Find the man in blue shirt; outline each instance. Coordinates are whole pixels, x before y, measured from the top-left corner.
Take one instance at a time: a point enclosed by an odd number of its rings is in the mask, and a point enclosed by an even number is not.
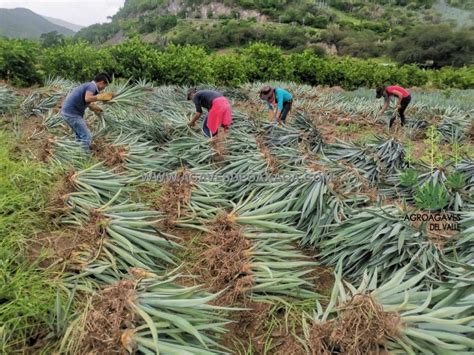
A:
[[[113,97],[113,93],[109,93],[99,94],[99,92],[105,89],[111,81],[109,76],[103,73],[96,76],[93,82],[83,84],[71,91],[66,98],[62,106],[61,113],[62,117],[75,133],[77,141],[81,142],[86,152],[90,153],[90,145],[92,140],[92,136],[90,131],[83,116],[87,107],[94,112],[102,112],[101,108],[93,104],[94,102],[101,101],[105,102],[110,101]]]
[[[292,107],[292,102],[293,102],[291,93],[281,88],[273,88],[269,86],[263,86],[260,91],[260,99],[267,101],[269,110],[269,117],[272,122],[285,123],[287,117]]]

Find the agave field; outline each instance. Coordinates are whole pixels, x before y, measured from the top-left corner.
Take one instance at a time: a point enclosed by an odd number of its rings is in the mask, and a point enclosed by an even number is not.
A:
[[[362,89],[351,92],[279,82],[297,97],[287,126],[269,125],[265,106],[258,99],[259,82],[236,88],[219,88],[233,103],[233,124],[229,133],[209,140],[198,130],[186,126],[195,108],[186,98],[187,87],[156,87],[146,82],[117,81],[106,90],[117,93],[101,114],[85,113],[94,137],[91,156],[84,153],[57,111],[62,99],[77,83],[51,78],[44,87],[20,91],[0,85],[0,353],[83,354],[362,354],[386,352],[396,354],[470,354],[474,349],[474,91],[442,92],[414,91],[406,126],[387,130],[389,116],[376,117],[379,106],[372,91]]]

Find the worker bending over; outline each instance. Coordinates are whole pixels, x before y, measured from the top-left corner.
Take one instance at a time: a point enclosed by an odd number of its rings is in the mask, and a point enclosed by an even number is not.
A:
[[[107,93],[99,94],[99,92],[105,89],[110,83],[110,78],[107,74],[103,73],[96,76],[94,81],[80,85],[71,91],[66,98],[62,106],[61,114],[66,123],[69,125],[76,135],[76,140],[80,142],[87,153],[91,152],[90,147],[92,139],[92,135],[88,127],[84,118],[84,114],[87,107],[94,112],[100,112],[103,110],[94,104],[92,103],[99,101],[110,101],[113,97],[113,93]]]
[[[280,124],[284,124],[289,113],[291,111],[293,100],[291,93],[281,88],[273,88],[269,86],[263,86],[260,91],[260,98],[267,102],[269,110],[269,117],[270,121]]]
[[[390,104],[391,97],[397,97],[397,105],[396,107],[400,116],[401,121],[401,125],[404,126],[405,122],[405,111],[411,100],[411,95],[407,90],[400,86],[392,85],[393,86],[381,87],[376,88],[376,99],[384,97],[385,101],[383,106],[379,114],[380,116],[386,111]],[[396,118],[396,113],[390,120],[389,127],[391,128]]]
[[[203,112],[203,107],[208,110],[208,114],[204,119],[202,129],[205,135],[210,138],[217,135],[220,127],[223,127],[226,132],[232,123],[232,109],[228,99],[224,97],[222,93],[212,90],[198,90],[195,88],[191,88],[187,94],[187,99],[193,101],[196,109],[196,113],[188,124],[190,127],[194,126],[196,122],[201,116]]]

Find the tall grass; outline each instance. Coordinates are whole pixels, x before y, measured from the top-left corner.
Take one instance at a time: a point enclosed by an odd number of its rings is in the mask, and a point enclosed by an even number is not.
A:
[[[0,131],[0,353],[22,352],[49,333],[55,317],[54,313],[57,290],[57,285],[52,280],[48,271],[39,269],[34,261],[29,259],[26,248],[28,239],[33,238],[39,230],[45,227],[41,212],[52,180],[50,175],[41,165],[25,160],[13,160],[10,154],[10,147],[11,138],[5,133]]]

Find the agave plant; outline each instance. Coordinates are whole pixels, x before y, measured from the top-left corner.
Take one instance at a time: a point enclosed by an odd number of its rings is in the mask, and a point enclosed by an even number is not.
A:
[[[120,108],[131,107],[138,108],[143,106],[147,97],[149,93],[143,86],[139,85],[130,85],[130,81],[119,81],[115,80],[112,84],[107,87],[106,92],[114,92],[114,98],[107,103],[112,104]]]
[[[384,280],[392,277],[394,273],[408,264],[413,263],[418,270],[425,270],[431,268],[430,272],[435,276],[443,273],[443,265],[439,263],[442,253],[429,239],[426,225],[412,225],[408,214],[397,207],[388,205],[382,208],[376,207],[367,208],[361,211],[357,211],[333,230],[320,245],[320,251],[318,255],[324,263],[330,266],[335,266],[341,261],[344,275],[353,280],[359,280],[363,275],[364,270],[374,271],[376,269],[380,270],[379,276]]]
[[[444,117],[441,123],[437,127],[437,129],[441,134],[444,140],[450,143],[461,142],[465,137],[473,119],[470,115],[459,115],[461,116],[448,117]]]
[[[426,270],[407,279],[410,265],[406,265],[383,284],[378,281],[377,273],[364,273],[359,288],[342,281],[340,269],[337,275],[330,302],[325,310],[319,305],[310,319],[304,322],[304,331],[309,347],[318,345],[326,354],[332,351],[350,351],[357,353],[378,352],[386,349],[392,353],[414,354],[421,353],[426,354],[441,353],[445,354],[470,353],[474,347],[471,335],[474,330],[473,325],[472,305],[457,305],[452,299],[436,302],[436,298],[446,293],[445,289],[441,288],[426,290],[419,284],[430,270]],[[354,324],[358,324],[361,328],[354,328]],[[310,343],[315,338],[316,342]]]
[[[56,107],[60,102],[74,86],[74,83],[60,78],[50,78],[45,82],[45,86],[32,92],[23,101],[20,106],[22,112],[25,117],[35,116],[39,116]]]
[[[317,295],[311,290],[312,284],[307,276],[311,272],[311,268],[315,263],[298,251],[292,244],[301,238],[301,232],[286,224],[277,222],[295,213],[290,211],[288,212],[270,213],[277,206],[273,205],[256,208],[250,211],[252,204],[248,201],[241,201],[231,212],[222,214],[222,210],[209,208],[209,199],[205,205],[195,205],[191,208],[195,214],[189,217],[183,217],[176,221],[176,227],[195,228],[208,234],[213,232],[207,225],[209,221],[218,219],[218,228],[227,226],[229,231],[243,229],[237,235],[243,235],[242,243],[249,243],[248,251],[249,255],[248,265],[243,268],[248,268],[247,274],[252,276],[253,281],[252,285],[248,290],[248,296],[257,299],[276,299],[280,297],[293,297],[307,299],[313,298]],[[214,207],[219,207],[224,204],[215,201]],[[225,231],[220,233],[225,233],[221,236],[226,238]]]
[[[360,147],[351,143],[347,143],[340,141],[340,142],[328,145],[324,152],[327,157],[332,160],[344,162],[353,166],[364,172],[364,177],[372,184],[376,183],[379,177],[381,171],[377,164],[378,157],[374,153],[370,147]]]
[[[0,85],[0,114],[3,114],[11,112],[17,106],[18,102],[18,97],[13,90],[9,89],[8,87],[4,85]]]
[[[78,205],[72,217],[63,219],[63,224],[76,224],[80,228],[91,228],[99,240],[95,245],[100,245],[100,249],[96,251],[84,251],[77,262],[87,264],[94,258],[109,258],[116,268],[126,270],[130,267],[137,267],[153,271],[164,269],[167,265],[176,263],[176,259],[170,250],[178,248],[175,237],[160,231],[156,226],[161,219],[161,215],[155,211],[149,211],[139,204],[129,203],[124,203],[116,205],[103,205],[97,208],[96,201],[87,199],[88,195],[75,196],[70,200]]]
[[[159,277],[150,272],[136,268],[129,271],[133,278],[125,274],[116,275],[113,269],[107,269],[101,273],[109,273],[109,286],[104,285],[97,291],[88,288],[89,303],[83,312],[78,315],[68,328],[61,344],[61,351],[71,353],[94,349],[97,345],[110,351],[133,353],[137,351],[146,354],[199,354],[206,355],[224,353],[226,349],[218,343],[219,335],[227,330],[223,327],[230,322],[218,314],[227,308],[213,306],[209,303],[217,297],[203,292],[197,287],[185,287],[178,285],[179,275],[168,275]],[[106,306],[108,312],[107,319],[98,319],[95,314],[101,312]],[[90,334],[95,329],[104,336],[93,340],[97,334]]]

